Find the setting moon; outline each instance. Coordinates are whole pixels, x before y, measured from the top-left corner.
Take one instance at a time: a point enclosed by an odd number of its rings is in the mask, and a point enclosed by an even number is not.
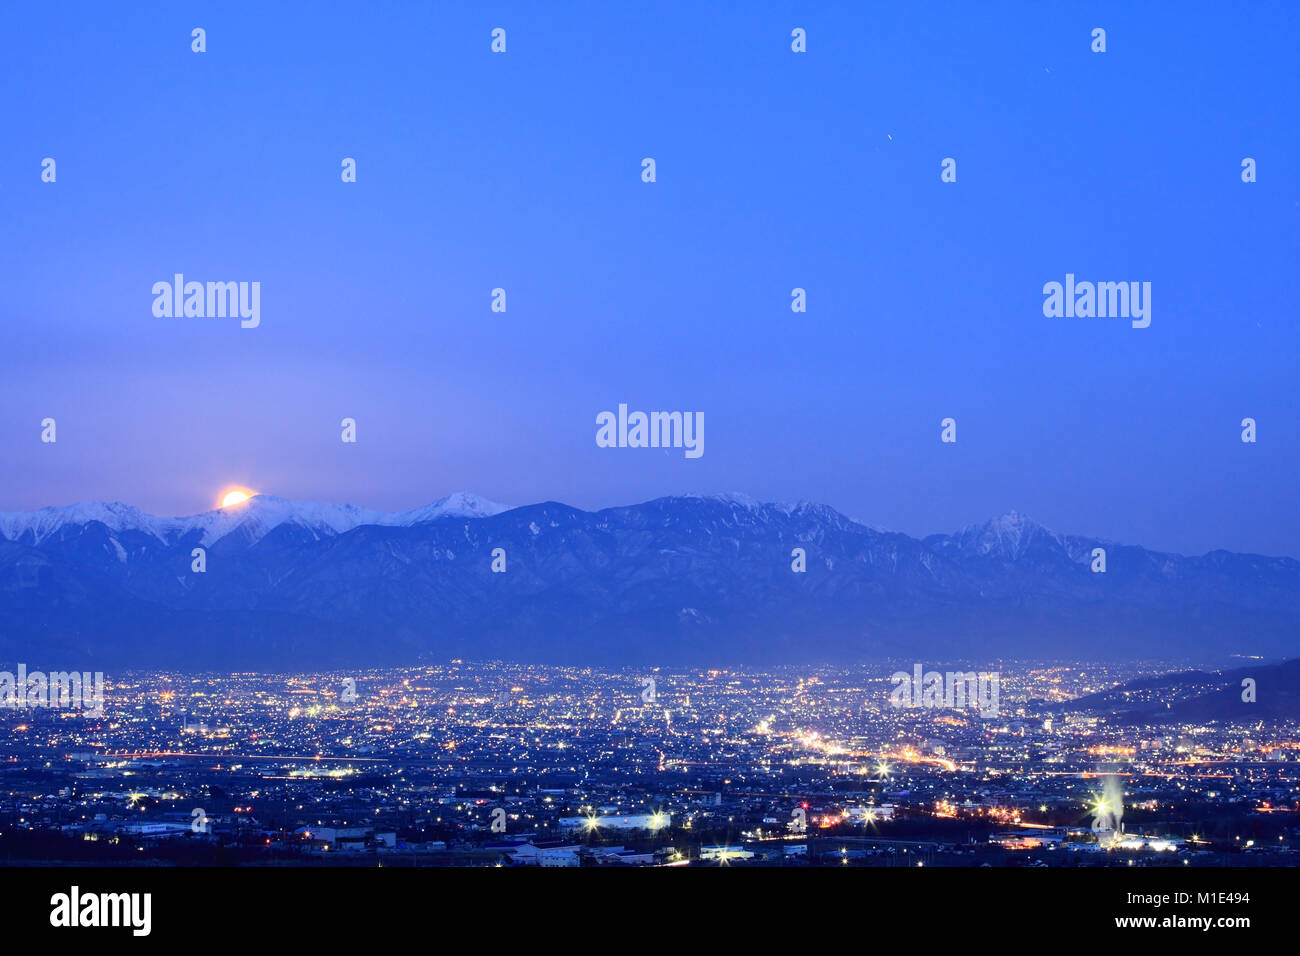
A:
[[[235,489],[225,493],[221,500],[220,507],[225,508],[241,504],[249,500],[250,495],[246,491]]]

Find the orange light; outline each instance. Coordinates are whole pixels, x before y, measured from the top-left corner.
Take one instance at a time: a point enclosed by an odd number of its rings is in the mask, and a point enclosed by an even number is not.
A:
[[[257,493],[243,486],[230,486],[218,495],[218,507],[223,508],[236,507],[246,502]]]

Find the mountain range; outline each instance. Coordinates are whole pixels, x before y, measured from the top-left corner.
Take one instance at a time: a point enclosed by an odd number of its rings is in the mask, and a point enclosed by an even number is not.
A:
[[[0,513],[0,659],[57,669],[113,666],[311,670],[316,668],[377,666],[456,657],[607,666],[746,665],[912,658],[937,667],[950,660],[1034,659],[1220,658],[1229,653],[1293,656],[1300,622],[1300,561],[1217,551],[1193,558],[1051,531],[1014,512],[954,533],[920,538],[870,528],[824,505],[761,503],[740,495],[685,495],[589,512],[552,501],[511,508],[459,493],[412,512],[392,513],[258,496],[236,506],[185,518],[158,518],[122,504],[87,503],[26,513]],[[1106,550],[1106,572],[1090,570],[1098,546]],[[795,547],[806,553],[806,572],[791,570]],[[206,571],[192,571],[195,549],[203,549]],[[505,572],[491,570],[497,548],[504,550]]]

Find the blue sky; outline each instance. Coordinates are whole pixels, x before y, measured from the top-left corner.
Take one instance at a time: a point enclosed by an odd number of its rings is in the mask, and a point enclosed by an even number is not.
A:
[[[763,499],[824,501],[868,523],[921,536],[1017,509],[1054,528],[1194,554],[1214,548],[1300,555],[1294,290],[1299,200],[1295,5],[964,4],[957,10],[854,4],[485,4],[75,6],[14,8],[1,43],[5,114],[0,179],[6,224],[0,307],[0,511],[104,498],[171,515],[205,510],[229,483],[287,497],[405,510],[462,488],[514,505],[552,498],[589,509],[686,491],[742,491]],[[705,413],[706,453],[596,447],[595,416],[620,404]],[[261,327],[244,331],[236,320],[155,318],[151,286],[179,271],[190,279],[260,281]],[[1152,326],[1138,331],[1121,319],[1045,319],[1041,286],[1070,272],[1082,280],[1152,282]],[[943,417],[958,419],[958,444],[938,441]],[[1258,444],[1239,441],[1244,416],[1259,421]],[[338,440],[343,416],[358,421],[356,445]],[[790,52],[791,28],[807,29],[808,53]],[[507,29],[507,54],[489,52],[492,28]],[[39,422],[57,419],[58,443],[41,444]],[[807,288],[808,313],[790,312],[793,287]],[[340,182],[341,158],[357,159],[358,182]],[[942,158],[957,159],[958,182],[940,183]],[[1256,158],[1259,182],[1241,183],[1240,161]],[[489,311],[492,288],[507,289],[508,312]],[[1107,29],[1107,53],[1090,52],[1090,31]],[[207,29],[207,53],[190,52],[193,27]],[[40,161],[56,158],[57,183],[40,182]],[[656,158],[658,182],[640,181],[645,156]]]

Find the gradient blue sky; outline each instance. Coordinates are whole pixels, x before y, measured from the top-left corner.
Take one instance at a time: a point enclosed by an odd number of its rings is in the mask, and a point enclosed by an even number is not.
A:
[[[375,4],[26,5],[9,10],[3,37],[0,302],[0,511],[92,499],[121,500],[164,515],[205,511],[224,484],[285,496],[405,510],[462,488],[513,505],[551,498],[591,509],[685,491],[743,491],[763,499],[823,501],[867,523],[918,535],[949,530],[1015,508],[1054,528],[1195,554],[1213,548],[1299,555],[1296,272],[1300,199],[1296,4],[940,4]],[[262,327],[243,331],[236,320],[154,318],[150,286],[178,271],[193,279],[261,281]],[[1069,271],[1081,279],[1151,281],[1154,319],[1145,331],[1118,319],[1044,319],[1041,286]],[[595,415],[618,406],[705,412],[705,455],[595,447]],[[939,443],[939,419],[958,418],[958,445]],[[58,419],[58,445],[38,441],[43,417]],[[339,442],[342,417],[358,419],[358,444]],[[1239,421],[1258,419],[1259,444],[1241,443]],[[359,183],[340,183],[342,157],[357,158]],[[792,27],[808,30],[808,54],[789,52]],[[1242,157],[1259,161],[1259,183],[1240,182]],[[489,31],[508,30],[508,53],[491,55]],[[507,288],[509,312],[491,313],[489,291]],[[808,289],[807,314],[790,312],[792,287]],[[643,156],[658,160],[658,183],[639,181]],[[1107,28],[1108,53],[1089,52],[1094,26]],[[40,182],[42,157],[58,160],[58,183]],[[958,183],[939,182],[945,156],[958,159]],[[192,27],[207,29],[208,53],[190,52]]]

